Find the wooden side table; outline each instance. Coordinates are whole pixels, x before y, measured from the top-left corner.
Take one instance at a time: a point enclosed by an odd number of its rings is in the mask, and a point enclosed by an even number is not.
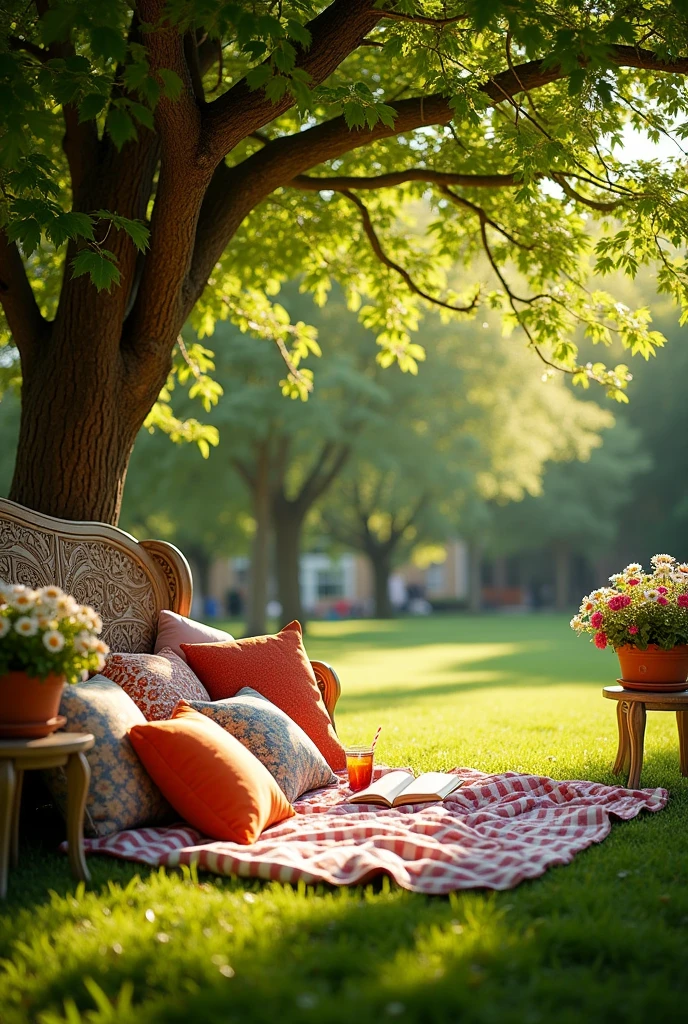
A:
[[[675,711],[678,730],[680,767],[682,776],[688,776],[688,690],[677,692],[638,691],[626,689],[621,685],[603,687],[603,697],[617,701],[618,751],[612,770],[615,775],[628,770],[628,788],[639,788],[643,760],[646,711]]]
[[[26,770],[66,766],[68,789],[67,830],[69,863],[74,877],[89,882],[90,876],[86,866],[83,845],[83,820],[90,779],[90,767],[84,753],[94,745],[95,740],[92,734],[56,732],[48,736],[37,739],[0,739],[0,898],[4,900],[7,890],[7,878],[9,863],[16,867],[18,860],[18,827],[23,775]]]

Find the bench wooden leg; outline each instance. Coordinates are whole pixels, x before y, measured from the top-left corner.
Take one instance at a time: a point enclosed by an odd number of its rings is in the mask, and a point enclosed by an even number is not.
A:
[[[613,765],[612,770],[613,774],[619,774],[623,771],[628,770],[630,758],[630,741],[627,714],[628,705],[624,701],[618,700],[617,707],[618,745],[616,759]]]
[[[13,762],[8,758],[0,759],[0,899],[5,899],[7,892],[7,880],[12,840],[12,827],[14,814],[15,800],[16,775]]]
[[[646,709],[644,704],[639,701],[630,702],[627,716],[630,744],[630,769],[627,786],[631,789],[639,788],[643,762],[644,737],[646,720]]]
[[[10,831],[10,863],[12,867],[18,866],[19,852],[19,822],[24,771],[19,768],[15,768],[15,786],[14,803]]]
[[[679,741],[680,770],[683,776],[688,776],[688,711],[678,711],[676,713]]]
[[[83,843],[83,825],[84,813],[91,773],[89,763],[83,753],[70,754],[67,765],[68,797],[67,832],[69,861],[73,876],[85,881],[90,881],[90,876],[86,864]]]

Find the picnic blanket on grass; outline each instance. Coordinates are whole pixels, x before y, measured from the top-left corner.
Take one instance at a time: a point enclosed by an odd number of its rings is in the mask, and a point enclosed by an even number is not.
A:
[[[404,888],[426,894],[444,894],[457,889],[483,888],[503,890],[540,875],[552,866],[569,864],[577,853],[608,836],[612,817],[628,821],[643,811],[657,812],[665,806],[669,795],[663,788],[635,790],[583,781],[555,781],[546,777],[517,773],[489,774],[461,767],[453,770],[466,782],[443,802],[391,809],[351,804],[345,774],[338,785],[308,793],[294,804],[297,815],[266,830],[252,846],[209,840],[189,826],[143,828],[85,841],[86,853],[103,854],[156,866],[194,865],[217,874],[281,881],[346,885],[365,883],[382,872]]]

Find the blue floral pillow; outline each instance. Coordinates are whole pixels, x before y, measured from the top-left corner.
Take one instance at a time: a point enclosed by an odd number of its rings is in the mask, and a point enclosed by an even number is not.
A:
[[[278,707],[251,688],[245,687],[233,697],[211,702],[185,701],[193,708],[209,717],[241,742],[270,772],[290,802],[310,790],[336,783],[337,778],[314,743],[302,729]]]
[[[102,837],[122,830],[167,822],[173,819],[171,808],[141,763],[126,734],[133,725],[145,723],[145,718],[132,700],[118,684],[98,674],[86,683],[65,686],[59,712],[67,718],[65,729],[72,732],[93,733],[96,744],[85,754],[91,769],[91,778],[85,813],[84,830],[87,835]],[[46,782],[60,810],[66,817],[67,783],[64,767],[44,771]]]

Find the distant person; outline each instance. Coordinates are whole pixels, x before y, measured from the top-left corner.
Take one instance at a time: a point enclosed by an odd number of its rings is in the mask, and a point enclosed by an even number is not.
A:
[[[408,594],[406,584],[400,573],[391,573],[388,583],[388,592],[390,602],[394,609],[401,610],[405,608],[408,600]]]

